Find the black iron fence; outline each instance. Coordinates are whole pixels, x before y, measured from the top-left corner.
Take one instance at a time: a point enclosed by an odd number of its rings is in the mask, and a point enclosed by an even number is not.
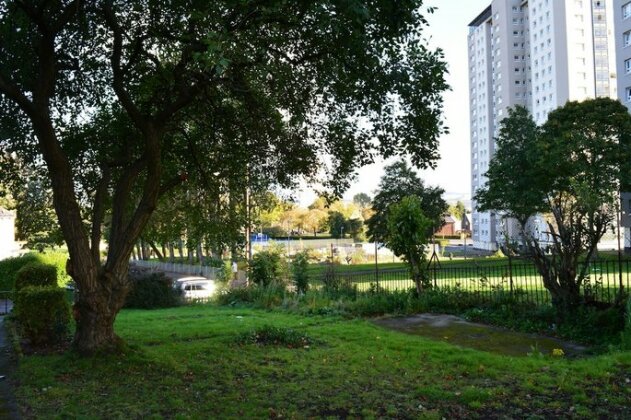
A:
[[[430,267],[429,276],[434,288],[446,290],[456,290],[474,293],[484,300],[495,300],[510,295],[517,300],[539,304],[548,304],[551,296],[544,286],[542,278],[532,263],[522,260],[511,260],[507,263],[475,263],[464,265],[438,265]],[[612,303],[617,299],[621,287],[628,292],[631,286],[630,260],[617,261],[613,260],[598,260],[590,264],[587,275],[582,284],[582,291],[587,298],[602,302]],[[328,273],[343,284],[356,287],[360,291],[378,291],[383,292],[407,290],[415,286],[407,269],[388,269],[356,272],[340,270]],[[322,285],[322,276],[316,276],[313,280],[315,288]]]

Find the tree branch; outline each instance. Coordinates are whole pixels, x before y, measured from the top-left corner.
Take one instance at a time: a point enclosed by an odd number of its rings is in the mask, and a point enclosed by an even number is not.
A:
[[[119,100],[136,126],[146,135],[147,130],[147,120],[134,103],[131,97],[125,88],[124,83],[124,73],[121,66],[123,43],[123,31],[119,24],[110,1],[104,2],[103,13],[107,24],[113,32],[113,46],[112,55],[110,59],[113,75],[113,88]]]
[[[98,265],[100,258],[100,244],[102,233],[102,225],[105,213],[105,200],[107,196],[109,184],[111,177],[111,169],[105,165],[102,170],[103,174],[100,182],[95,193],[93,209],[93,216],[91,234],[91,249],[93,258]]]

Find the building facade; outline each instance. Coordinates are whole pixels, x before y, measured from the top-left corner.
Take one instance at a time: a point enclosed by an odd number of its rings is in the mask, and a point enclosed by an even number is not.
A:
[[[614,0],[614,20],[616,52],[618,96],[621,102],[631,111],[631,0]],[[622,207],[622,224],[624,227],[624,245],[627,250],[631,248],[631,236],[630,232],[631,222],[631,193],[621,193]]]
[[[539,125],[544,123],[549,113],[569,101],[578,101],[596,97],[617,97],[615,46],[613,34],[614,17],[612,0],[493,0],[490,6],[470,23],[468,41],[469,59],[472,196],[486,183],[485,173],[495,149],[495,139],[499,132],[499,123],[507,114],[507,109],[519,105],[526,107]],[[473,200],[472,235],[475,248],[494,250],[506,235],[514,237],[518,228],[509,221],[503,221],[496,214],[478,212]]]

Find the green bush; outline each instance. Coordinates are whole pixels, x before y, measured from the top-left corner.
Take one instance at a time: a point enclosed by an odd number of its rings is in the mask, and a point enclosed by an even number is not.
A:
[[[263,251],[254,255],[250,267],[250,276],[254,284],[265,287],[274,282],[282,282],[282,272],[281,257],[277,252]]]
[[[304,293],[308,291],[309,285],[309,277],[308,273],[309,263],[309,257],[307,252],[303,251],[295,255],[291,265],[292,278],[295,285],[297,293]]]
[[[623,349],[631,350],[631,296],[626,300],[624,321],[625,325],[623,332],[621,334],[621,344]]]
[[[17,271],[14,288],[17,291],[29,286],[40,286],[44,287],[51,286],[57,287],[57,270],[55,266],[37,262],[33,262],[25,265]]]
[[[129,276],[131,288],[126,298],[125,307],[128,308],[149,309],[171,307],[178,306],[181,302],[181,290],[173,287],[173,281],[162,273],[154,273],[130,272]]]
[[[219,271],[217,277],[218,280],[226,285],[233,279],[232,266],[231,262],[229,261],[222,261],[222,266],[221,266]]]
[[[229,305],[233,306],[239,304],[251,304],[255,307],[269,309],[280,306],[285,298],[286,292],[285,286],[277,283],[273,283],[267,286],[257,286],[231,289],[219,294],[217,300],[220,305]]]
[[[22,333],[35,345],[43,345],[57,343],[67,337],[70,318],[70,306],[66,298],[65,290],[56,286],[26,286],[17,292],[15,311]]]
[[[64,286],[71,280],[66,271],[66,263],[68,256],[67,252],[57,251],[48,251],[43,253],[30,252],[21,256],[9,258],[0,261],[0,290],[10,290],[14,289],[17,272],[24,266],[30,263],[41,263],[55,266],[57,271],[57,280],[59,286]]]
[[[34,263],[39,261],[35,253],[30,253],[17,257],[6,258],[0,262],[0,290],[13,290],[15,286],[16,273],[24,266],[30,263]]]
[[[270,345],[283,346],[290,348],[307,348],[314,342],[309,336],[292,329],[265,325],[254,330],[240,335],[237,338],[237,343],[242,344]]]

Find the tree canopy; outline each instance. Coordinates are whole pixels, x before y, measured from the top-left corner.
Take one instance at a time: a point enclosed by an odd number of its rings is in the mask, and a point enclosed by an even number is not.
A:
[[[550,113],[547,122],[541,127],[537,127],[528,112],[522,108],[512,109],[501,125],[500,135],[497,140],[498,149],[487,171],[488,184],[475,195],[480,211],[493,210],[517,220],[521,227],[521,238],[544,280],[544,285],[551,293],[554,304],[566,312],[580,304],[582,284],[588,273],[590,262],[596,251],[598,243],[608,229],[615,228],[620,206],[619,195],[631,176],[631,117],[623,105],[607,97],[581,102],[569,102],[564,106]],[[545,219],[545,232],[537,232],[532,220],[539,214]]]
[[[401,201],[406,196],[416,196],[419,200],[424,216],[430,220],[431,224],[428,228],[428,237],[443,225],[443,216],[447,209],[447,204],[442,197],[444,190],[438,187],[425,186],[423,182],[414,170],[404,161],[398,161],[386,167],[377,192],[372,201],[373,216],[367,221],[369,238],[373,241],[384,241],[389,233],[387,218],[390,206]]]
[[[422,34],[427,23],[421,1],[320,1],[242,0],[204,1],[42,0],[29,2],[6,0],[0,2],[0,149],[22,165],[42,168],[50,179],[54,206],[70,256],[68,270],[81,291],[75,306],[76,322],[75,348],[86,353],[118,346],[112,326],[128,289],[127,273],[130,253],[161,198],[186,181],[188,191],[215,190],[230,209],[243,204],[242,193],[251,183],[290,185],[301,176],[311,179],[324,173],[323,184],[338,194],[346,187],[355,169],[379,156],[407,155],[417,167],[431,167],[435,163],[438,136],[445,131],[441,118],[445,67],[441,50],[428,50]],[[108,245],[106,262],[101,262],[99,246],[106,220]]]

